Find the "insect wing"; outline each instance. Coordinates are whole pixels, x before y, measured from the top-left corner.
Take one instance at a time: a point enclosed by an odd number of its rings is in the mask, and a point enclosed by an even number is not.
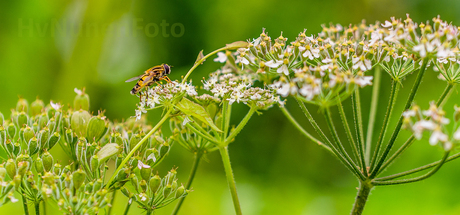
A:
[[[139,79],[146,74],[142,74],[142,75],[137,76],[129,79],[124,82],[131,82]]]

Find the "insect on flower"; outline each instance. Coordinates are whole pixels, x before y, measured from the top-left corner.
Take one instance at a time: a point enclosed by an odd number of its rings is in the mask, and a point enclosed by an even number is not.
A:
[[[137,94],[140,90],[146,86],[150,86],[155,83],[162,80],[166,80],[167,82],[171,82],[171,80],[166,76],[170,74],[170,66],[166,64],[161,64],[161,65],[153,67],[145,71],[145,73],[139,76],[134,77],[124,82],[129,82],[137,80],[139,81],[136,84],[130,92],[132,95]]]

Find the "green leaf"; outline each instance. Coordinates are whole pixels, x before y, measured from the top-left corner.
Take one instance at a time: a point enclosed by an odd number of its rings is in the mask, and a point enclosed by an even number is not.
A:
[[[188,115],[192,116],[197,119],[201,121],[209,126],[213,129],[219,132],[222,132],[214,123],[212,119],[208,113],[202,106],[191,101],[185,98],[184,98],[177,104],[177,108],[185,114]]]
[[[119,147],[117,143],[111,143],[107,144],[102,148],[100,150],[97,154],[98,159],[99,163],[100,164],[101,164],[107,160],[112,156],[116,155],[118,153],[119,149]]]

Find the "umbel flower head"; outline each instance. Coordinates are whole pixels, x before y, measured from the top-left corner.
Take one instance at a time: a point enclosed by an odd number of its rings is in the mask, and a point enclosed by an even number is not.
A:
[[[411,130],[417,139],[422,139],[423,134],[425,131],[431,134],[429,140],[430,145],[436,145],[441,144],[446,151],[452,149],[453,145],[460,143],[460,126],[458,126],[456,122],[452,130],[447,126],[451,121],[445,117],[445,111],[440,108],[432,101],[428,110],[421,110],[419,106],[415,105],[409,110],[408,110],[403,113],[404,120],[404,124],[405,128]],[[455,107],[454,119],[457,123],[459,119],[460,108]]]

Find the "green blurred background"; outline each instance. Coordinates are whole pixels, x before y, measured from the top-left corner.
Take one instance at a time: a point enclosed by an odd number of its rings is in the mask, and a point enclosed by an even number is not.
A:
[[[32,101],[38,96],[45,101],[54,100],[64,104],[71,103],[75,94],[72,89],[85,87],[91,98],[91,112],[103,109],[111,120],[123,120],[133,115],[138,99],[128,93],[135,83],[124,83],[126,79],[139,75],[149,67],[163,63],[173,65],[171,79],[178,79],[192,66],[200,49],[207,53],[230,42],[258,37],[263,27],[275,38],[282,30],[284,36],[292,39],[306,27],[308,35],[319,33],[322,23],[358,24],[363,18],[370,22],[389,20],[390,16],[403,17],[408,12],[417,23],[429,20],[439,14],[445,20],[460,26],[460,1],[444,0],[437,1],[423,0],[402,1],[392,0],[378,0],[359,1],[345,0],[301,1],[277,1],[273,0],[257,1],[238,0],[230,1],[180,1],[62,0],[46,1],[31,0],[27,1],[0,1],[0,111],[7,116],[20,96]],[[247,126],[230,146],[230,154],[244,214],[318,214],[323,215],[348,214],[353,204],[358,184],[354,177],[334,158],[323,149],[308,141],[285,120],[278,108],[273,108],[261,115],[253,117]],[[378,187],[372,192],[364,214],[460,214],[460,161],[455,161],[446,165],[430,179],[412,184],[400,186]],[[184,204],[180,214],[234,214],[231,200],[219,154],[210,153],[207,161],[202,162],[193,185],[193,189]],[[442,153],[439,149],[429,146],[426,139],[416,143],[387,173],[405,170],[439,159]],[[186,183],[193,156],[177,144],[159,170],[163,173],[173,167],[178,167],[179,180]],[[436,100],[446,85],[437,79],[435,72],[429,72],[415,101],[426,109],[430,100]],[[389,78],[384,74],[380,99],[378,120],[382,120],[388,97]],[[195,84],[204,76],[220,66],[209,59],[204,65],[199,67],[192,76]],[[0,214],[12,213],[23,214],[21,204],[17,203],[0,207]],[[288,106],[294,116],[313,133],[297,107],[292,101],[288,101]],[[370,93],[373,88],[369,87],[363,91],[363,110],[367,112]],[[120,214],[127,198],[118,196],[114,212]],[[410,76],[399,95],[405,98],[414,78]],[[449,114],[454,103],[460,98],[455,91],[446,106]],[[310,107],[320,125],[326,128],[320,113],[315,107]],[[246,107],[235,107],[235,118],[241,118],[246,111]],[[156,214],[170,214],[174,204],[159,210]],[[403,102],[399,102],[394,113],[401,113]],[[153,124],[159,115],[150,114],[149,119]],[[130,214],[139,214],[140,210],[134,207]],[[407,137],[409,132],[403,131],[401,137]],[[351,111],[348,100],[346,110]]]

